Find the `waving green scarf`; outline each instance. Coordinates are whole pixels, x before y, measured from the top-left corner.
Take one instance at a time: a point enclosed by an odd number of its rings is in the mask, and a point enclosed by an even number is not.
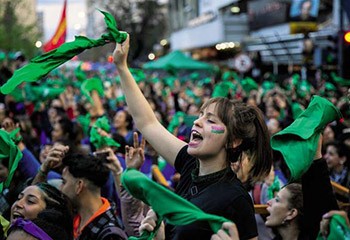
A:
[[[288,167],[291,173],[291,177],[293,180],[298,179],[307,171],[311,164],[317,149],[319,137],[319,135],[327,124],[335,120],[340,119],[341,115],[339,111],[331,102],[324,98],[314,95],[307,109],[301,113],[293,123],[288,127],[272,136],[271,141],[271,145],[273,149],[281,152]]]
[[[227,222],[230,221],[223,217],[205,213],[196,206],[164,187],[148,178],[142,173],[134,169],[127,169],[122,175],[121,181],[126,190],[133,196],[150,206],[157,213],[158,217],[157,227],[156,227],[154,232],[150,233],[145,231],[140,237],[130,237],[129,239],[151,240],[155,236],[163,218],[166,219],[169,224],[176,225],[186,225],[196,221],[208,221],[211,228],[215,233],[220,229],[223,222]]]
[[[99,149],[106,146],[111,146],[120,147],[120,144],[115,141],[111,138],[106,136],[101,136],[98,132],[98,128],[100,128],[105,131],[108,132],[110,132],[110,126],[107,117],[103,116],[103,117],[98,118],[96,122],[94,124],[90,131],[90,142],[98,149]]]
[[[126,39],[127,35],[126,33],[120,33],[117,28],[117,25],[113,16],[106,12],[99,10],[105,17],[105,22],[107,26],[108,33],[104,34],[98,39],[90,39],[86,37],[82,36],[76,36],[74,42],[67,42],[63,44],[58,48],[44,54],[40,56],[33,58],[30,63],[19,69],[15,71],[13,76],[0,88],[1,93],[7,94],[13,91],[17,86],[26,81],[31,82],[36,81],[44,77],[51,71],[87,49],[95,47],[102,46],[112,41],[116,42],[121,43]]]

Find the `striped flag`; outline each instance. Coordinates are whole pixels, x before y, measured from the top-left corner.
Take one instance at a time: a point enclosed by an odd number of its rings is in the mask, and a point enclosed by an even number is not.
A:
[[[66,6],[67,0],[64,0],[64,4],[62,13],[60,21],[55,33],[51,39],[46,43],[44,44],[43,48],[44,52],[47,52],[57,48],[61,45],[66,41],[67,24],[66,15]]]

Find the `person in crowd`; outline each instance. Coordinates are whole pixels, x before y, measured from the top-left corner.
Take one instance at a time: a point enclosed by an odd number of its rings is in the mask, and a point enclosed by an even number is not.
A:
[[[349,150],[343,143],[337,142],[331,142],[326,145],[326,151],[324,157],[327,163],[328,168],[330,172],[330,179],[335,182],[342,185],[342,186],[349,187],[350,181],[349,164],[348,159],[350,155],[350,151]]]
[[[250,178],[254,180],[264,177],[269,173],[272,164],[271,149],[269,143],[269,135],[261,113],[257,108],[223,98],[214,98],[205,103],[201,108],[199,118],[195,120],[192,128],[190,142],[186,143],[173,135],[158,121],[128,69],[127,64],[127,57],[129,46],[129,37],[122,44],[118,44],[114,52],[114,61],[117,67],[128,106],[137,128],[156,151],[168,161],[182,175],[176,190],[178,194],[193,203],[206,212],[226,217],[237,224],[240,239],[253,239],[257,237],[257,232],[252,201],[247,192],[230,167],[230,162],[238,161],[242,152],[252,152]],[[167,237],[174,239],[209,239],[213,233],[207,223],[197,222],[186,226],[168,227]],[[148,218],[149,222],[143,221],[143,223],[154,227],[155,220]]]
[[[315,154],[313,163],[304,175],[302,176],[301,183],[290,183],[285,186],[277,193],[276,197],[268,201],[267,206],[268,204],[267,211],[270,213],[266,219],[265,225],[274,229],[276,233],[276,239],[315,239],[319,231],[320,222],[324,214],[331,210],[337,210],[338,208],[337,202],[330,183],[326,161],[322,157],[321,147],[322,145],[322,137],[320,137],[317,150]]]
[[[10,222],[13,223],[19,218],[27,220],[32,220],[36,218],[40,212],[46,210],[50,210],[55,211],[56,215],[60,217],[60,221],[64,229],[69,237],[68,239],[72,239],[73,233],[73,212],[71,203],[67,197],[56,188],[46,183],[37,183],[39,184],[28,186],[19,194],[17,199],[11,208]]]
[[[63,157],[62,161],[63,169],[61,191],[66,194],[70,198],[77,213],[74,219],[74,239],[79,240],[97,239],[104,240],[117,240],[126,239],[127,237],[125,233],[122,229],[116,217],[115,211],[113,207],[107,199],[101,197],[101,188],[107,180],[109,175],[109,169],[104,163],[105,160],[91,155],[74,154]],[[61,157],[65,154],[62,152]]]
[[[113,126],[115,130],[115,134],[116,133],[124,137],[126,144],[131,145],[133,140],[133,130],[132,132],[133,126],[133,121],[132,117],[128,112],[127,110],[118,110],[114,116],[113,121]]]
[[[65,227],[66,223],[64,214],[56,210],[50,209],[45,209],[39,213],[37,217],[31,220],[28,219],[18,218],[12,223],[8,231],[8,236],[5,240],[19,240],[17,239],[26,240],[73,240],[72,232],[67,232],[67,229]]]

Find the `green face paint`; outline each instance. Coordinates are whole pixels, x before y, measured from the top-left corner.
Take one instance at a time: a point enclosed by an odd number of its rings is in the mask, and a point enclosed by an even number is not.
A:
[[[211,132],[214,133],[219,134],[223,134],[225,131],[224,127],[218,126],[212,126],[211,128]]]

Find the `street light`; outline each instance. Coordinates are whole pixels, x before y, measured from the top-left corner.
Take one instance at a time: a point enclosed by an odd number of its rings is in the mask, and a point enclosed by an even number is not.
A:
[[[41,48],[42,46],[42,42],[40,41],[36,41],[35,45],[37,48]]]
[[[155,58],[155,54],[154,53],[150,53],[148,56],[149,61],[150,60],[154,60]]]

